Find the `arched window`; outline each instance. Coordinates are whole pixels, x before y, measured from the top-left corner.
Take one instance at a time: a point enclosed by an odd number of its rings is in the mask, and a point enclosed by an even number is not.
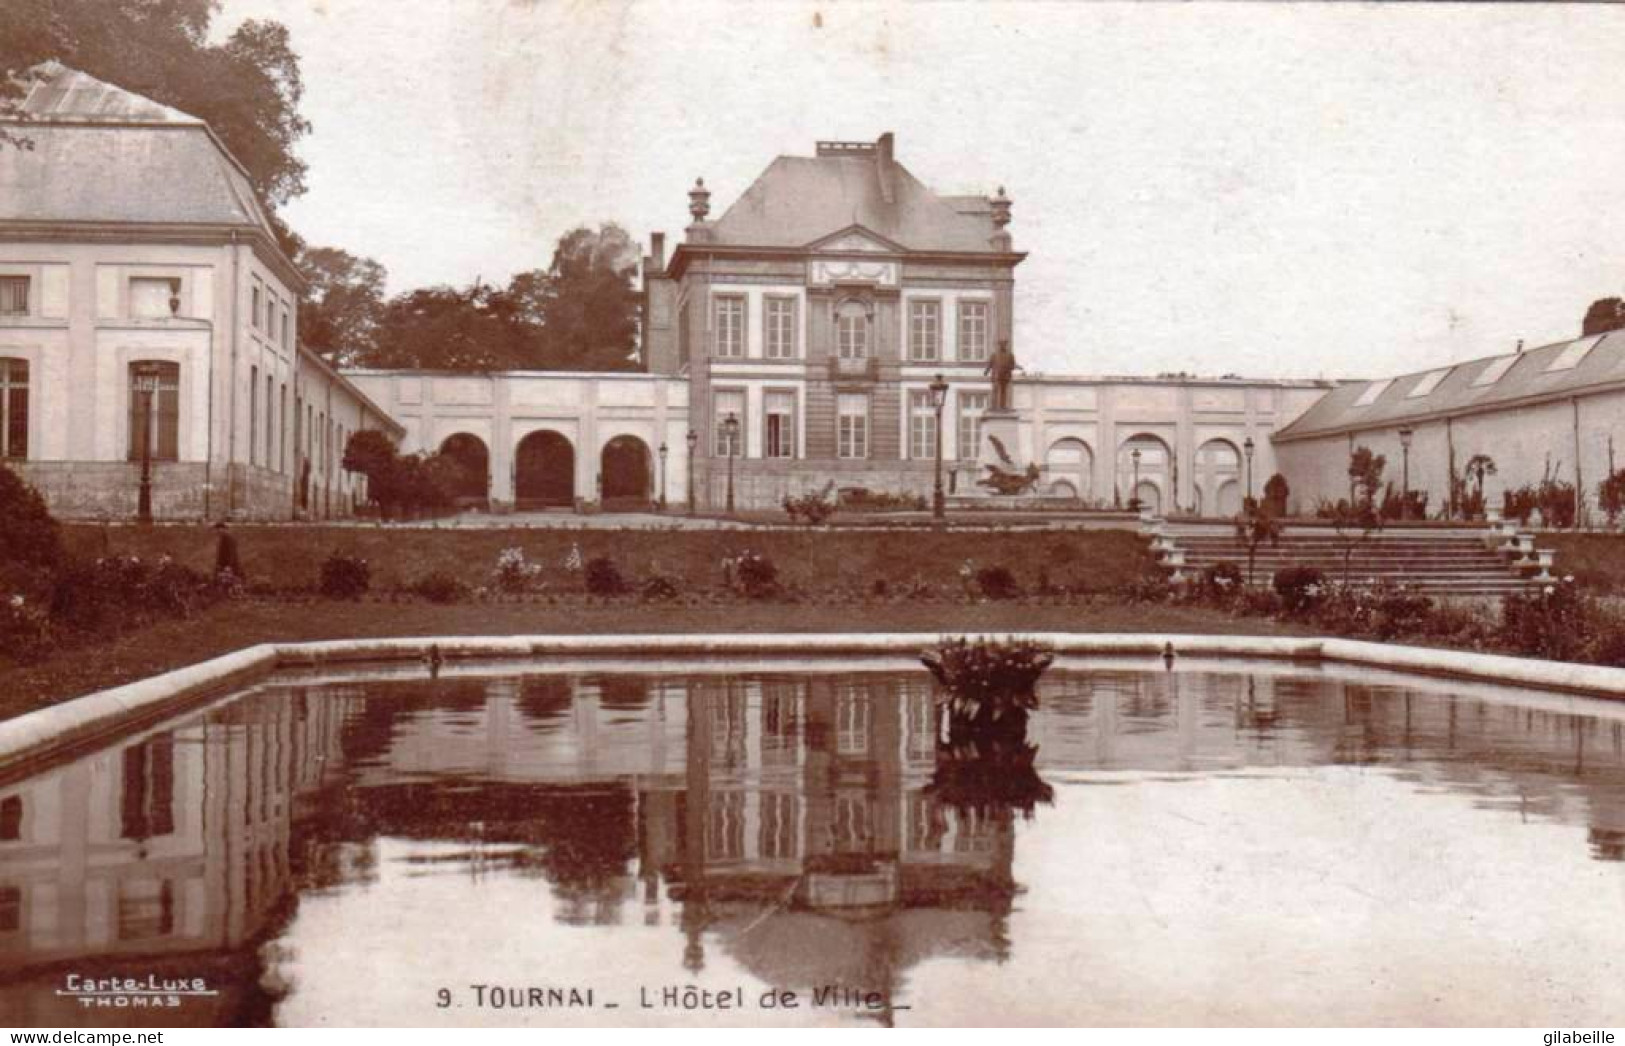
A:
[[[24,459],[28,457],[29,400],[28,392],[29,366],[26,360],[11,358],[0,358],[0,459]]]
[[[179,365],[171,362],[153,361],[138,361],[130,363],[130,433],[129,460],[141,461],[144,447],[150,448],[151,460],[178,461],[179,381]]]
[[[838,354],[840,358],[866,358],[869,354],[870,316],[862,302],[847,301],[838,308],[836,316]]]

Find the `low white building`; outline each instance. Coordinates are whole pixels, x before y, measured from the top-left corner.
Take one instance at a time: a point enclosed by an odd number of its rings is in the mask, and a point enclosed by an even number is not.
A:
[[[280,248],[242,169],[204,122],[52,62],[40,68],[21,106],[28,120],[7,126],[32,148],[0,147],[0,457],[45,495],[54,512],[73,517],[130,518],[136,513],[143,456],[151,458],[153,514],[160,518],[284,518],[344,513],[362,490],[362,481],[338,466],[348,433],[377,427],[398,435],[400,426],[297,342],[297,305],[303,282]]]

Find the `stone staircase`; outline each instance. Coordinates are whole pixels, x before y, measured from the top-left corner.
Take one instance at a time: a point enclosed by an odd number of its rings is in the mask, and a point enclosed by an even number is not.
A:
[[[1382,581],[1410,586],[1434,595],[1467,596],[1499,596],[1552,580],[1553,552],[1535,549],[1533,534],[1521,532],[1512,523],[1483,526],[1440,527],[1390,526],[1355,546],[1347,569],[1350,584],[1367,585]],[[1232,524],[1182,523],[1143,519],[1141,529],[1152,538],[1154,549],[1176,583],[1195,577],[1205,567],[1224,561],[1234,562],[1246,572],[1247,550]],[[1305,522],[1285,524],[1279,544],[1259,546],[1254,561],[1254,584],[1269,586],[1277,570],[1291,566],[1317,567],[1333,582],[1343,578],[1345,541],[1331,526]]]

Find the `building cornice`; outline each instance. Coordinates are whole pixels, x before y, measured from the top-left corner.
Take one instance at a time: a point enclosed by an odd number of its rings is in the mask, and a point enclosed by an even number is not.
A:
[[[148,223],[105,221],[55,221],[0,219],[0,239],[41,242],[65,242],[108,244],[144,244],[218,246],[234,243],[246,243],[253,247],[257,256],[286,282],[296,295],[301,297],[309,290],[306,281],[272,238],[257,225],[228,223]]]
[[[895,251],[823,250],[805,247],[770,247],[728,244],[684,242],[678,245],[666,270],[667,277],[675,280],[681,278],[689,263],[696,258],[726,258],[748,260],[774,260],[800,262],[816,257],[898,261],[904,263],[973,263],[1013,268],[1027,258],[1027,252],[914,250]]]

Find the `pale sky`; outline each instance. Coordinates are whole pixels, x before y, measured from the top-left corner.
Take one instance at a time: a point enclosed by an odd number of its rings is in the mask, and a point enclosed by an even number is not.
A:
[[[221,30],[250,15],[282,20],[303,60],[309,191],[285,215],[308,241],[375,257],[390,270],[392,292],[432,283],[504,282],[515,271],[546,266],[558,235],[577,224],[617,220],[644,243],[652,230],[680,239],[693,178],[704,175],[717,217],[778,154],[810,155],[817,139],[869,140],[894,130],[899,161],[943,193],[990,193],[1002,183],[1015,203],[1012,235],[1029,257],[1017,270],[1016,351],[1028,369],[1093,375],[1177,371],[1295,377],[1387,375],[1574,337],[1589,301],[1625,290],[1625,9],[1605,7],[809,3],[560,3],[532,0],[225,0]]]

